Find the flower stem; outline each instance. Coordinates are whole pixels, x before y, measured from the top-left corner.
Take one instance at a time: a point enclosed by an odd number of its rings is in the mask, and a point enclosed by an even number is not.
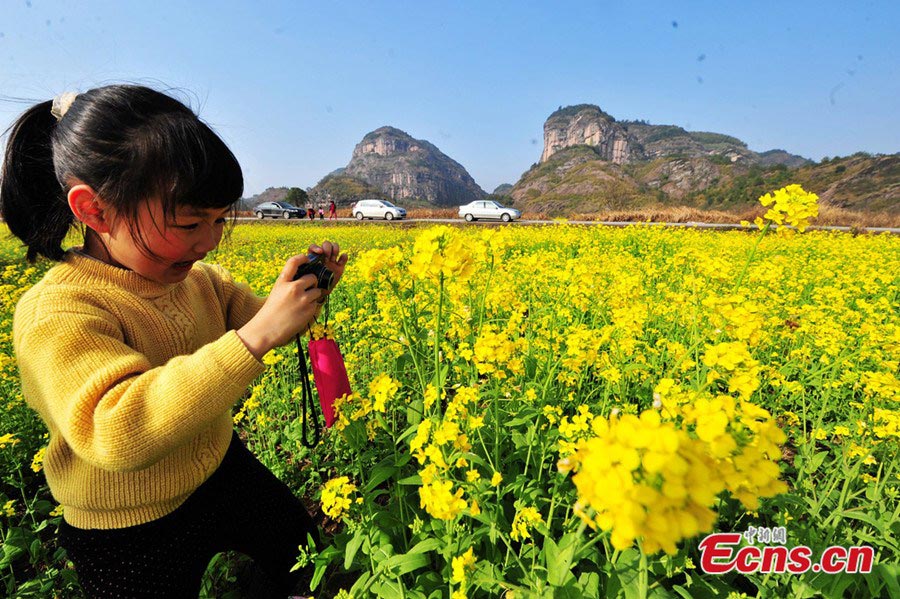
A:
[[[734,291],[736,291],[740,286],[756,252],[761,241],[771,227],[771,223],[768,221],[762,229],[753,246],[742,269],[734,286]]]

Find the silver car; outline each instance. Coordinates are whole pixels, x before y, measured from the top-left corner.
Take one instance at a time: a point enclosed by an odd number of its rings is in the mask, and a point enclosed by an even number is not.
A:
[[[480,219],[498,219],[507,222],[517,219],[521,217],[521,211],[513,208],[505,207],[492,200],[478,200],[459,207],[459,216],[469,222]]]
[[[407,211],[403,208],[399,207],[386,200],[378,199],[363,199],[354,204],[352,208],[353,215],[359,220],[366,218],[372,219],[375,218],[390,220],[407,218]]]

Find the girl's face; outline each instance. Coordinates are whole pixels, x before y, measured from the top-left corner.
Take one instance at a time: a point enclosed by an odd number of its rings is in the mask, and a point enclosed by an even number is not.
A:
[[[160,201],[151,201],[140,208],[137,220],[132,227],[123,219],[114,219],[107,234],[102,235],[108,254],[108,263],[131,270],[145,278],[163,284],[176,283],[184,280],[196,261],[200,261],[220,243],[230,208],[206,208],[178,207],[174,217],[165,215]],[[136,237],[138,230],[144,240]],[[136,229],[134,236],[130,228]],[[105,258],[102,254],[96,257]]]

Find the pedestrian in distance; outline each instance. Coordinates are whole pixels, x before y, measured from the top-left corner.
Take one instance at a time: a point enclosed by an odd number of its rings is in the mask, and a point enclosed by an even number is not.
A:
[[[165,94],[142,86],[111,85],[42,102],[24,112],[10,130],[0,182],[0,211],[13,234],[23,241],[29,262],[40,256],[59,262],[17,302],[12,335],[25,401],[40,414],[50,433],[43,464],[51,493],[64,509],[58,540],[73,563],[83,590],[91,597],[198,597],[203,574],[215,553],[233,549],[249,555],[270,580],[273,597],[304,591],[300,572],[292,572],[300,547],[318,539],[318,530],[298,498],[246,449],[234,430],[231,410],[265,368],[262,357],[307,329],[330,291],[318,288],[313,274],[293,280],[298,268],[309,260],[306,251],[287,259],[267,298],[258,297],[221,267],[201,262],[217,245],[244,189],[241,167],[225,143],[184,104]],[[325,264],[339,281],[348,258],[336,244],[326,241],[307,250],[324,256]],[[64,249],[63,241],[75,223],[83,229],[83,245]]]
[[[336,205],[334,201],[332,200],[329,205],[329,220],[336,220],[337,216],[336,215]]]

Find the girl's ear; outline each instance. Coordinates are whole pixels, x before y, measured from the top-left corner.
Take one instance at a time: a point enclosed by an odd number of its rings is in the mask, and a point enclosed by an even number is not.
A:
[[[67,195],[69,206],[76,218],[93,230],[99,233],[109,233],[110,227],[105,204],[88,184],[79,183],[70,188]]]

